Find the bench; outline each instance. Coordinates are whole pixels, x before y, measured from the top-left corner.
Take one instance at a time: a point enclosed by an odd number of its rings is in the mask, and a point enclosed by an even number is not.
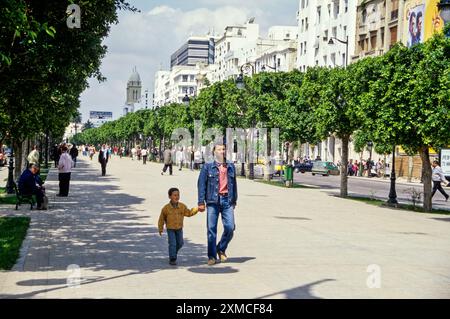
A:
[[[19,191],[16,183],[14,182],[13,181],[13,185],[16,196],[16,205],[15,210],[18,210],[18,208],[21,204],[25,203],[30,204],[30,210],[33,210],[33,206],[37,203],[34,195],[21,195]]]

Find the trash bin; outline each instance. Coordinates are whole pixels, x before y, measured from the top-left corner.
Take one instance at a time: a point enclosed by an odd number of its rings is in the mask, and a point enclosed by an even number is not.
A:
[[[285,165],[285,180],[288,181],[293,181],[293,172],[294,170],[292,165]]]
[[[293,185],[293,170],[294,172],[293,166],[289,164],[290,165],[285,165],[284,177],[285,181],[286,187],[292,187]]]

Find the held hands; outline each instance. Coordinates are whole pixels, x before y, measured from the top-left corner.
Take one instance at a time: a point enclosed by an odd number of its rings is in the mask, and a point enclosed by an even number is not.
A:
[[[205,210],[205,205],[203,204],[199,205],[198,204],[198,208],[199,212],[204,212]]]

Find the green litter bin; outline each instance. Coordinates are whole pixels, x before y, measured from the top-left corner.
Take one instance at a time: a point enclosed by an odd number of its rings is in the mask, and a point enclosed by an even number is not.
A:
[[[293,184],[293,174],[294,170],[292,165],[287,165],[286,164],[284,173],[285,175],[285,179],[286,185],[287,187],[291,187]]]

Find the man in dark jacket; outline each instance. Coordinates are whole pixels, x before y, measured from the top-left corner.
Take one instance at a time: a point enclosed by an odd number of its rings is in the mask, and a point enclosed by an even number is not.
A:
[[[109,159],[108,150],[105,144],[103,144],[101,150],[100,149],[98,160],[101,165],[102,171],[102,176],[105,176],[106,174],[106,167]]]
[[[213,150],[215,158],[214,162],[205,164],[201,170],[198,181],[198,205],[201,212],[205,210],[205,202],[207,209],[208,247],[208,265],[212,266],[217,263],[217,254],[221,262],[225,262],[228,258],[225,252],[233,236],[235,228],[234,209],[237,203],[237,196],[236,170],[233,162],[225,161],[225,145],[218,143]],[[224,232],[219,243],[217,245],[217,230],[218,218],[221,213]]]
[[[30,168],[25,170],[20,177],[18,185],[19,192],[21,195],[30,196],[35,195],[37,203],[37,209],[43,209],[41,208],[43,201],[44,195],[43,191],[41,187],[37,185],[36,176],[38,172],[39,168],[36,164],[32,164]]]
[[[70,150],[69,154],[71,157],[74,163],[74,167],[76,167],[76,164],[77,158],[79,154],[79,152],[76,145],[74,143],[72,147]]]

